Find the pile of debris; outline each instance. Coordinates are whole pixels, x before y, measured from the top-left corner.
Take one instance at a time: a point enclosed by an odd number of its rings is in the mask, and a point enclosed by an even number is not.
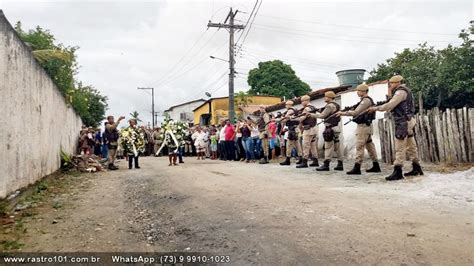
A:
[[[102,171],[105,169],[107,169],[106,164],[107,160],[95,155],[75,155],[71,157],[69,163],[71,167],[81,172],[87,172],[92,173]]]

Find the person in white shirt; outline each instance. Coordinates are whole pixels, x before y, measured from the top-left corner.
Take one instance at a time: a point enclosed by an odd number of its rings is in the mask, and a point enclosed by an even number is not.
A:
[[[200,159],[204,160],[205,158],[205,151],[206,141],[205,143],[206,134],[202,131],[200,126],[196,126],[196,131],[192,134],[192,138],[194,142],[194,144],[196,148],[197,156],[197,160],[201,160]]]
[[[219,132],[218,148],[219,152],[219,159],[222,160],[226,160],[225,145],[225,130],[227,126],[225,120],[221,121],[221,128]]]

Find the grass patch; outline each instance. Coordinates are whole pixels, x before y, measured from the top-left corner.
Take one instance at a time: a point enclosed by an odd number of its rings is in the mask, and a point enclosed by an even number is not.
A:
[[[3,250],[15,250],[19,249],[24,246],[24,244],[19,242],[16,240],[5,240],[1,242],[0,243],[2,244]]]

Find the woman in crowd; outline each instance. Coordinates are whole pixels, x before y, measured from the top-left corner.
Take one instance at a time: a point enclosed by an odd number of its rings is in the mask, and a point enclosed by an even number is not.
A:
[[[206,135],[202,130],[200,126],[197,126],[195,131],[192,135],[192,139],[193,139],[197,154],[197,160],[204,160],[205,158],[205,146],[207,145],[205,140],[206,136]]]
[[[277,128],[274,116],[272,115],[270,115],[270,123],[268,124],[269,138],[269,145],[271,152],[271,161],[276,160],[276,154],[275,150],[276,146],[276,132]]]
[[[245,161],[246,156],[245,154],[245,150],[242,141],[242,134],[241,130],[244,124],[245,123],[241,120],[239,120],[236,125],[236,138],[237,156],[237,160],[244,161]]]
[[[247,122],[243,122],[241,127],[240,129],[242,136],[242,143],[245,151],[245,155],[246,163],[249,163],[250,161],[254,161],[254,149],[253,140],[251,136],[251,129],[248,120]]]
[[[261,141],[259,137],[260,131],[259,133],[258,127],[254,122],[249,120],[249,128],[251,132],[251,136],[253,143],[253,152],[254,158],[253,156],[254,161],[260,158],[261,154]]]

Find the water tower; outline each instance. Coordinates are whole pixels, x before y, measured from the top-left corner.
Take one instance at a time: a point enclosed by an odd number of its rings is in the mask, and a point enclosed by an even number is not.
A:
[[[366,70],[364,69],[346,69],[348,70],[343,70],[336,72],[336,76],[337,75],[339,80],[340,86],[344,86],[349,85],[353,87],[355,87],[360,84],[364,82],[364,74]]]

